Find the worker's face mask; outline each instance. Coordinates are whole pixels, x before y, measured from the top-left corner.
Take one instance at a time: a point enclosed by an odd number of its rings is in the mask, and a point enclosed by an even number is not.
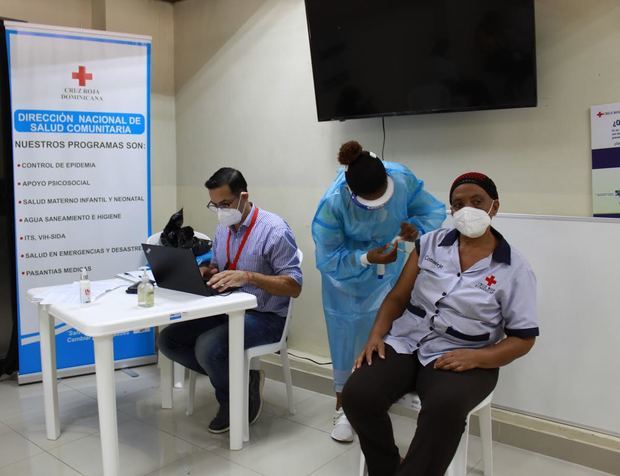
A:
[[[240,223],[242,218],[242,213],[239,208],[243,199],[241,197],[238,204],[236,208],[218,208],[217,212],[218,218],[219,223],[224,226],[230,227],[236,225]]]
[[[464,207],[460,209],[452,214],[455,227],[462,234],[470,238],[476,238],[483,235],[491,223],[491,218],[489,214],[493,206],[494,199],[488,211],[472,207]]]

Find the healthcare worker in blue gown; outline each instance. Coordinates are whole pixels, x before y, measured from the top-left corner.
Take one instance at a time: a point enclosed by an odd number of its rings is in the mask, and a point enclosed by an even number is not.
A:
[[[322,297],[334,374],[334,387],[337,397],[332,438],[341,442],[353,442],[353,431],[341,407],[340,394],[357,356],[365,344],[380,305],[397,280],[406,258],[406,252],[403,245],[398,246],[398,241],[414,241],[419,235],[438,228],[445,220],[445,205],[424,190],[423,183],[406,167],[398,163],[384,162],[373,153],[364,150],[358,142],[350,141],[341,146],[337,160],[344,166],[321,199],[312,224],[312,234],[316,247],[316,263],[322,277]]]

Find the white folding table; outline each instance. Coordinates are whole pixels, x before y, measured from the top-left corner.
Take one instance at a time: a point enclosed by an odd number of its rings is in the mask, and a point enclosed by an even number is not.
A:
[[[243,415],[248,413],[243,411],[244,329],[244,315],[246,310],[257,306],[256,296],[241,292],[235,292],[225,296],[206,297],[159,288],[155,289],[155,306],[148,309],[137,306],[137,296],[125,293],[124,287],[109,292],[90,304],[42,304],[35,299],[43,289],[48,293],[50,288],[30,289],[28,294],[32,301],[37,304],[40,328],[42,372],[47,439],[55,440],[60,436],[54,324],[56,318],[84,334],[93,338],[94,343],[97,395],[104,476],[119,476],[119,458],[114,367],[113,338],[114,334],[228,313],[229,319],[230,430],[230,449],[238,450],[243,448]],[[162,382],[162,403],[164,407],[172,407],[171,382]],[[163,379],[172,379],[172,365],[168,359],[162,359],[161,374]]]

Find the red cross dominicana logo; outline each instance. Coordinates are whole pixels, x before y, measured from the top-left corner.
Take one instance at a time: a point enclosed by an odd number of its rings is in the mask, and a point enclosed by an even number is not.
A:
[[[78,71],[74,72],[72,72],[72,79],[77,79],[79,83],[79,86],[83,87],[86,86],[86,81],[94,79],[93,78],[93,74],[91,73],[87,73],[86,71],[86,67],[81,65],[78,67]]]
[[[600,118],[605,115],[603,112],[599,111],[596,115],[599,119]]]
[[[497,283],[497,282],[494,275],[490,275],[485,278],[486,281],[488,286],[490,287]]]

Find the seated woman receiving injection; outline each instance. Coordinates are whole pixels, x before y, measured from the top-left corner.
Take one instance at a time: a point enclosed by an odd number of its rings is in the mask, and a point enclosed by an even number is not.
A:
[[[355,370],[345,385],[342,396],[343,408],[352,426],[358,434],[371,476],[424,476],[443,475],[456,452],[468,413],[495,388],[500,367],[524,355],[531,349],[538,333],[536,310],[536,281],[529,264],[490,224],[499,209],[498,193],[494,181],[481,173],[468,173],[455,178],[449,196],[455,228],[431,231],[419,238],[396,284],[382,303],[366,346],[355,362]],[[414,391],[418,393],[421,403],[416,432],[403,460],[395,444],[388,412],[390,406],[405,394]]]

